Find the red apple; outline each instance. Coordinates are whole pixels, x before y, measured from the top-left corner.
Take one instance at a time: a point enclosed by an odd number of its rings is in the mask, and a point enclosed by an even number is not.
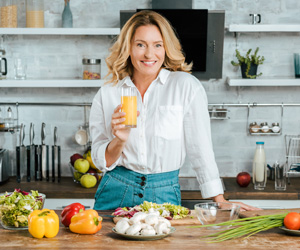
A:
[[[239,186],[243,187],[247,187],[251,181],[251,177],[249,173],[245,172],[242,172],[238,174],[236,178],[237,182],[239,185]]]
[[[101,177],[97,172],[95,169],[91,168],[86,172],[96,177],[98,181],[99,179],[100,181]]]
[[[78,158],[79,159],[83,158],[83,156],[77,153],[73,154],[70,158],[70,161],[72,165],[73,167],[75,162]]]

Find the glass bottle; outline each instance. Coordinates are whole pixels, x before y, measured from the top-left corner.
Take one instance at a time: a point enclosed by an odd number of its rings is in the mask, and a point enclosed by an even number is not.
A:
[[[101,77],[101,59],[90,59],[84,58],[82,59],[83,69],[83,80],[99,80]]]
[[[261,130],[263,133],[267,133],[270,132],[270,129],[267,122],[263,122],[262,124],[261,122]]]
[[[251,124],[250,122],[249,130],[250,128],[250,133],[258,133],[260,129],[260,127],[256,122],[252,122]]]
[[[272,122],[272,128],[271,128],[274,133],[279,133],[280,131],[280,127],[278,122],[274,122],[273,124]]]
[[[73,26],[73,22],[72,13],[70,7],[70,0],[65,0],[65,5],[62,15],[62,27],[65,28],[72,28]]]
[[[267,169],[266,158],[264,148],[264,142],[256,142],[256,149],[253,162],[253,177],[254,189],[258,190],[262,190],[264,189],[266,185],[267,175]]]
[[[4,0],[0,1],[0,27],[3,28],[17,28],[18,13],[17,12],[17,0]]]
[[[29,28],[43,28],[44,26],[44,0],[26,0],[26,27]]]
[[[11,107],[9,107],[7,111],[7,114],[6,123],[9,128],[13,128],[14,126],[14,120],[13,113]]]

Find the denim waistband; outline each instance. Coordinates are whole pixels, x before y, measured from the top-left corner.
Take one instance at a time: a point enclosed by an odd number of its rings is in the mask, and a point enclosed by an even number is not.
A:
[[[135,172],[126,168],[122,166],[117,166],[117,167],[113,169],[113,170],[106,173],[119,180],[125,183],[135,186],[142,187],[140,186],[153,188],[173,185],[179,183],[179,170],[168,172],[152,174],[143,174]]]

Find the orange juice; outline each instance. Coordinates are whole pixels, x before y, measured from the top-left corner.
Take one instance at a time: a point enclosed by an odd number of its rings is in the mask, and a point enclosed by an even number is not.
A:
[[[125,118],[126,120],[121,124],[125,124],[125,127],[137,128],[137,96],[122,96],[121,99],[122,109],[121,111],[126,113]]]

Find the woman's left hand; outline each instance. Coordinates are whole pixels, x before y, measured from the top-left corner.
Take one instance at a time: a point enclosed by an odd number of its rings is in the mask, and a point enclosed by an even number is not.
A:
[[[212,198],[214,202],[218,202],[233,203],[241,206],[240,212],[241,211],[250,211],[263,210],[263,209],[255,207],[245,204],[241,202],[232,202],[225,200],[224,196],[221,194],[219,195],[218,195],[214,197],[212,197]]]

